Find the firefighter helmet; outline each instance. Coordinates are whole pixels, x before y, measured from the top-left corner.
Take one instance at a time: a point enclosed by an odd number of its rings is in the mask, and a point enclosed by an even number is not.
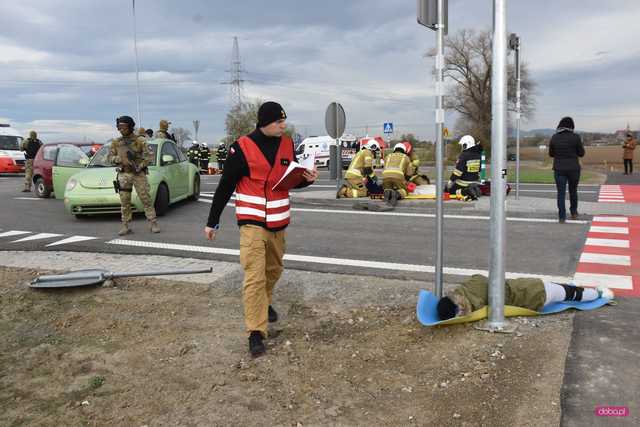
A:
[[[403,153],[408,154],[407,152],[407,148],[405,144],[403,143],[396,143],[394,147],[394,152],[399,149],[400,151],[401,149]]]
[[[460,139],[459,143],[461,146],[463,151],[473,147],[477,145],[477,144],[473,136],[469,135],[465,135]]]
[[[405,152],[408,156],[410,154],[412,150],[412,146],[410,142],[406,141],[403,141],[402,143],[406,148]]]

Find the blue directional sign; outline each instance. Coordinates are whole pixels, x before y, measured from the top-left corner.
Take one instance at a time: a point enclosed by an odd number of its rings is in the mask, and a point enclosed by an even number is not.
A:
[[[393,123],[389,122],[386,123],[385,122],[383,127],[385,135],[386,134],[389,133],[393,133]]]

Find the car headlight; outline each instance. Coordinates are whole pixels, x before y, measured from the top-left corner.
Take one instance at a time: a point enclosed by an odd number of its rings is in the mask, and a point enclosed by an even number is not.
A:
[[[70,191],[74,189],[77,185],[77,183],[78,183],[76,179],[70,178],[72,179],[69,179],[66,185],[65,191]]]

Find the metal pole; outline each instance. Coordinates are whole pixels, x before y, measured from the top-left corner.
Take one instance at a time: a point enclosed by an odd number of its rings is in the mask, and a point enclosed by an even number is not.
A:
[[[437,10],[438,16],[438,21],[436,33],[436,47],[437,51],[435,64],[436,70],[436,81],[435,85],[436,97],[435,113],[436,131],[436,154],[436,232],[435,255],[435,294],[438,298],[442,297],[443,289],[443,156],[443,128],[444,120],[443,97],[444,43],[444,0],[438,0]]]
[[[135,0],[132,0],[133,19],[134,39],[134,48],[136,71],[136,85],[137,107],[137,119],[139,126],[142,126],[142,120],[141,101],[140,97],[139,74],[139,67],[137,45],[137,30],[136,25],[135,4]]]
[[[506,227],[505,214],[506,156],[507,92],[507,59],[506,0],[494,0],[494,19],[492,57],[492,124],[491,133],[492,149],[490,218],[491,216],[490,235],[491,248],[490,253],[489,288],[489,312],[488,327],[492,329],[502,329],[505,325],[504,317],[505,283],[505,241]]]
[[[336,163],[336,171],[337,191],[340,190],[342,178],[342,146],[338,137],[336,134],[336,158],[337,156]],[[336,104],[335,113],[335,119],[336,127],[338,127],[339,119],[339,114],[338,110],[340,110]]]
[[[521,84],[520,61],[520,45],[519,40],[515,51],[516,71],[516,200],[519,200],[520,174],[520,133],[521,111]]]

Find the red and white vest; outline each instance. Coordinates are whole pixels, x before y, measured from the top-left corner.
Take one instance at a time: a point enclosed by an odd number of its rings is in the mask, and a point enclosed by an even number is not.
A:
[[[235,203],[237,221],[248,220],[264,223],[270,229],[286,227],[289,223],[290,214],[289,190],[273,191],[272,189],[286,171],[290,162],[295,160],[294,155],[294,148],[292,140],[286,136],[282,136],[279,148],[275,158],[273,168],[269,163],[255,142],[246,136],[242,136],[238,142],[247,162],[249,169],[249,176],[242,177],[236,187],[236,198]]]

